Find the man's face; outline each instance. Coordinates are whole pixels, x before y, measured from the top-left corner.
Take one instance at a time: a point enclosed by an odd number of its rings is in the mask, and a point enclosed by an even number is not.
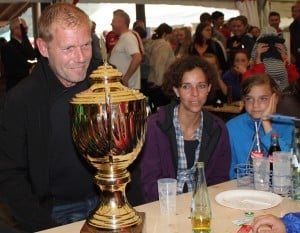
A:
[[[48,58],[50,67],[54,72],[57,77],[64,86],[68,87],[72,86],[86,78],[86,72],[89,65],[92,54],[91,41],[91,29],[86,25],[82,25],[72,28],[67,28],[57,25],[53,25],[51,29],[54,36],[51,42],[46,42],[40,38],[38,39],[37,44],[42,55]]]
[[[26,22],[24,19],[20,19],[20,24],[16,25],[14,28],[12,33],[14,37],[20,40],[22,40],[22,33],[20,25],[21,23],[23,27],[26,33],[27,33],[28,29]]]
[[[218,27],[221,27],[224,23],[224,17],[222,16],[213,21],[214,25]]]
[[[280,17],[278,16],[270,16],[269,19],[269,24],[270,26],[275,28],[276,29],[280,28],[279,27],[280,21]]]
[[[300,20],[300,4],[297,4],[293,7],[292,12],[292,17],[296,20]]]
[[[118,35],[120,35],[125,24],[125,22],[123,18],[117,15],[114,15],[113,20],[112,18],[112,23],[111,23],[113,31]]]

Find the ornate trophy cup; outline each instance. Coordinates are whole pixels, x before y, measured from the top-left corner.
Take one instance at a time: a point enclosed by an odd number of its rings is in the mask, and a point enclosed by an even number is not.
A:
[[[135,211],[128,202],[125,193],[125,187],[130,181],[130,175],[127,168],[136,158],[141,150],[145,138],[146,122],[146,100],[144,95],[137,91],[129,89],[121,84],[119,80],[122,74],[110,66],[106,66],[100,67],[91,74],[90,78],[94,84],[86,91],[78,94],[71,100],[72,110],[72,132],[75,143],[79,151],[90,164],[96,168],[95,182],[100,188],[102,192],[98,208],[90,215],[82,229],[81,232],[141,232],[143,214]]]

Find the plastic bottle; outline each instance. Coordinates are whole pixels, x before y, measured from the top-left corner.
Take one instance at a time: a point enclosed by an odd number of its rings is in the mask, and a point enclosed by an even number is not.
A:
[[[264,157],[264,153],[262,147],[261,139],[260,138],[258,126],[258,122],[255,121],[255,133],[253,146],[251,152],[251,157],[250,162],[252,165],[252,159],[255,157]]]
[[[192,199],[191,215],[192,227],[192,232],[195,233],[210,233],[211,231],[211,208],[206,181],[204,173],[204,163],[202,162],[197,162],[196,165],[196,183],[193,194]]]

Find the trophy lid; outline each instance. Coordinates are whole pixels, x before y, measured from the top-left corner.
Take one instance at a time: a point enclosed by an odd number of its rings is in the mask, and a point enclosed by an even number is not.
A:
[[[145,99],[145,96],[137,90],[131,89],[123,85],[119,82],[121,77],[122,77],[122,73],[116,69],[109,65],[105,64],[104,66],[100,66],[95,70],[92,73],[89,77],[89,80],[93,83],[90,88],[80,93],[76,94],[74,98],[73,97],[70,104],[96,104],[119,103],[125,101],[129,101],[140,100]]]

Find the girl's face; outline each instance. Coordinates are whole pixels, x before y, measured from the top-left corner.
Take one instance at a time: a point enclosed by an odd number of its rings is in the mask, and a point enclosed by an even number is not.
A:
[[[234,66],[242,66],[246,68],[247,68],[249,64],[249,60],[246,54],[244,53],[240,53],[240,52],[236,54],[234,58],[234,63],[233,61]]]
[[[250,91],[244,98],[245,108],[246,110],[254,120],[257,120],[261,118],[263,114],[269,106],[272,95],[271,87],[267,84],[260,84],[262,85],[253,86]]]
[[[204,59],[214,67],[217,71],[220,70],[218,62],[216,57],[215,56],[213,57],[204,57]]]
[[[185,31],[183,29],[179,29],[177,35],[177,39],[180,44],[183,44],[185,41]]]
[[[180,99],[180,104],[181,112],[188,114],[196,114],[194,113],[200,114],[202,107],[205,103],[207,99],[207,96],[212,86],[208,84],[204,72],[198,67],[184,73],[182,79],[182,84],[179,88],[173,87],[173,89],[176,94]]]
[[[207,27],[203,28],[202,33],[203,38],[206,40],[211,39],[212,35],[212,27],[210,26],[205,26]]]

